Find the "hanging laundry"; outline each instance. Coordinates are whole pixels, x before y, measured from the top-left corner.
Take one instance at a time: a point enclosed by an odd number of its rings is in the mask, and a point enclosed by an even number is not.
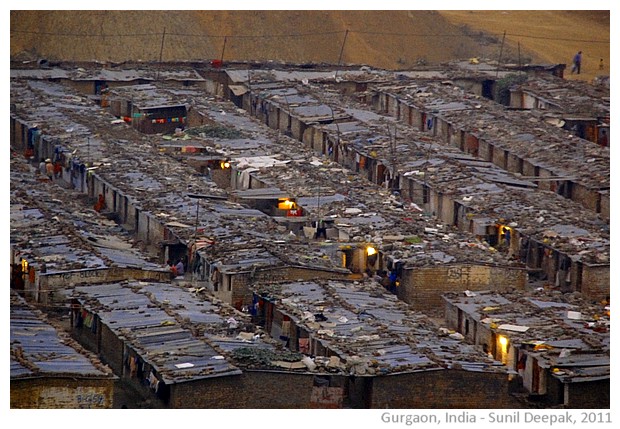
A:
[[[305,354],[309,354],[310,352],[310,339],[308,338],[299,338],[298,341],[299,352]]]
[[[130,371],[130,376],[132,377],[136,377],[137,373],[137,358],[135,357],[130,357],[129,363]]]
[[[282,335],[288,337],[290,332],[291,322],[289,321],[283,321],[282,324]]]

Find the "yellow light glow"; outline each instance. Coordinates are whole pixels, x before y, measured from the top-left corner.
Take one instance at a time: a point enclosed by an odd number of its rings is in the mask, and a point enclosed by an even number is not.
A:
[[[28,272],[28,261],[24,259],[21,260],[22,272],[24,273]]]
[[[377,251],[374,247],[370,246],[366,248],[366,251],[368,256],[376,255]]]
[[[499,336],[499,342],[501,346],[505,348],[508,344],[508,340],[507,338],[503,336]]]
[[[282,210],[289,210],[297,208],[296,204],[295,202],[288,199],[283,199],[285,200],[280,200],[278,204],[278,208]]]
[[[222,161],[221,163],[220,161],[220,166],[222,169],[226,169],[230,168],[230,162],[226,161]]]

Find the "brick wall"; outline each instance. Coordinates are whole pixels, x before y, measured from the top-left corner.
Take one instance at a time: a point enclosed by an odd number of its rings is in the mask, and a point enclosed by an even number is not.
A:
[[[493,164],[503,169],[507,169],[508,161],[508,151],[503,148],[498,146],[494,146],[492,152],[492,159],[490,159]]]
[[[446,195],[439,193],[438,196],[440,199],[441,204],[440,205],[441,210],[438,212],[438,216],[445,224],[449,225],[453,225],[455,213],[454,210],[455,203],[453,199],[455,197],[452,195]]]
[[[119,375],[123,373],[123,362],[124,342],[113,332],[106,326],[102,324],[99,324],[99,354],[102,361],[110,366],[114,372],[114,373]]]
[[[596,191],[586,187],[577,183],[573,183],[572,199],[578,202],[588,209],[596,212],[599,205],[599,193]]]
[[[478,156],[479,146],[479,142],[477,137],[471,134],[467,133],[465,136],[464,149],[465,152],[471,155],[476,157]]]
[[[565,398],[565,403],[569,408],[590,409],[610,409],[610,379],[597,381],[574,383],[569,384],[567,393]]]
[[[583,268],[581,292],[586,300],[600,301],[610,296],[610,265],[595,265],[591,266],[584,264]]]
[[[609,220],[610,216],[610,193],[608,192],[601,192],[600,195],[600,212],[602,216],[608,220]]]
[[[325,270],[302,267],[282,267],[260,270],[256,270],[253,276],[251,273],[241,273],[233,275],[233,289],[228,302],[226,295],[215,293],[218,297],[233,305],[239,309],[244,305],[248,305],[252,304],[252,286],[255,284],[281,281],[286,280],[294,281],[301,280],[335,279],[346,279],[351,275],[347,272],[342,272]]]
[[[508,157],[507,166],[507,170],[508,172],[517,173],[523,173],[522,171],[523,167],[523,163],[522,159],[518,156],[514,154],[509,154]]]
[[[479,158],[480,158],[487,161],[493,161],[493,149],[492,144],[485,140],[481,139],[479,141],[478,150],[478,154]]]
[[[309,408],[313,384],[313,375],[277,372],[247,371],[240,375],[212,378],[172,385],[169,406],[173,408],[241,408],[250,409],[269,408],[274,409]]]
[[[10,380],[10,408],[47,409],[79,409],[83,408],[100,409],[112,408],[114,387],[114,378],[82,378],[75,376],[71,377],[50,377],[32,378],[21,380]]]
[[[302,140],[305,146],[309,147],[313,147],[315,142],[322,142],[324,138],[324,132],[318,128],[314,126],[308,126],[304,131],[302,136]]]
[[[406,102],[402,101],[401,100],[400,108],[402,121],[406,124],[411,126],[412,124],[413,113],[411,107]]]
[[[527,160],[523,160],[523,170],[522,174],[525,176],[538,176],[538,168]]]
[[[165,281],[170,280],[170,274],[167,270],[155,271],[132,268],[113,267],[106,269],[83,270],[77,271],[70,271],[59,274],[46,274],[40,275],[40,285],[41,289],[63,289],[67,287],[82,284],[91,284],[110,283],[129,279],[142,280]]]
[[[520,404],[509,394],[509,382],[507,374],[471,372],[459,370],[438,370],[415,373],[378,377],[373,379],[371,408],[409,409],[414,408],[420,409],[443,408],[452,409],[521,408]]]
[[[438,139],[443,142],[449,142],[449,138],[450,126],[449,122],[445,119],[441,117],[435,117],[435,122],[436,132],[435,134]]]
[[[98,330],[93,333],[91,329],[84,326],[80,327],[75,327],[75,320],[74,322],[74,326],[71,332],[72,337],[76,339],[83,347],[95,353],[99,353],[99,347],[100,327],[99,320],[97,317],[96,321]]]
[[[436,309],[443,309],[444,305],[441,295],[446,292],[470,290],[505,290],[511,288],[524,289],[526,281],[526,271],[521,269],[505,267],[496,267],[481,265],[452,265],[446,265],[405,269],[398,291],[398,298],[412,305],[415,310]]]
[[[425,114],[421,111],[415,107],[411,106],[412,111],[411,116],[412,117],[412,121],[411,125],[417,129],[421,131],[424,129],[425,118]]]
[[[463,140],[463,132],[454,125],[455,124],[450,124],[450,128],[448,141],[450,145],[450,146],[461,149],[460,148]]]
[[[541,190],[545,190],[550,191],[552,182],[549,180],[543,180],[538,182],[538,188]],[[540,168],[539,173],[540,177],[543,178],[548,178],[553,177],[553,173],[550,171],[546,169],[542,168]]]

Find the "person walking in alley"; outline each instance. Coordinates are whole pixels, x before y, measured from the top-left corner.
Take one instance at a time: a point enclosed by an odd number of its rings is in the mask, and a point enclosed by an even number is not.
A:
[[[47,158],[45,161],[46,174],[50,180],[52,180],[54,175],[54,167],[52,163],[51,159]]]
[[[326,239],[326,226],[324,220],[320,219],[316,222],[316,228],[315,239],[323,238]]]
[[[105,197],[102,195],[104,194],[99,194],[98,199],[94,206],[94,210],[98,212],[100,212],[106,208],[106,206]]]
[[[46,163],[44,158],[41,158],[39,165],[39,173],[43,176],[47,175],[46,174]]]
[[[179,276],[183,276],[185,272],[183,261],[182,258],[181,260],[180,258],[175,267],[176,267],[177,275]]]
[[[573,58],[573,68],[572,66],[571,74],[575,73],[575,70],[579,75],[580,73],[582,58],[582,51],[578,51],[578,52]]]

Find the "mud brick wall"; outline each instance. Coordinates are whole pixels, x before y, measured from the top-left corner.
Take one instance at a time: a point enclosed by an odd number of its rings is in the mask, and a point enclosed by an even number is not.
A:
[[[448,141],[451,146],[459,149],[462,147],[464,139],[464,131],[458,128],[458,125],[450,124],[449,138]]]
[[[568,392],[565,391],[565,405],[570,408],[591,409],[610,409],[610,379],[606,380],[602,380],[589,382],[572,383],[568,385]]]
[[[596,212],[600,211],[601,206],[600,201],[600,193],[592,189],[586,187],[578,183],[573,183],[572,195],[572,199],[578,202],[588,209]]]
[[[439,309],[443,311],[444,303],[441,297],[442,293],[469,290],[495,290],[500,291],[512,288],[523,289],[526,283],[526,271],[520,269],[504,267],[496,267],[480,265],[451,265],[416,267],[405,270],[397,294],[400,299],[410,304],[414,309],[419,310]]]
[[[479,156],[478,155],[479,149],[479,141],[478,137],[472,134],[468,133],[465,136],[464,142],[464,146],[463,151],[475,157]]]
[[[610,216],[610,195],[609,191],[604,191],[599,193],[600,195],[600,214],[605,218],[609,220]]]
[[[509,152],[503,148],[489,143],[489,146],[492,146],[492,149],[490,149],[491,155],[488,159],[495,165],[503,169],[507,169]],[[478,157],[485,158],[480,153]]]
[[[484,139],[480,139],[478,147],[478,157],[483,160],[493,162],[495,163],[494,157],[495,153],[494,149],[503,152],[500,148],[493,148],[493,144]],[[499,163],[502,160],[498,160]]]
[[[169,406],[173,408],[213,408],[274,409],[309,408],[310,401],[313,384],[313,376],[308,374],[300,374],[277,372],[248,371],[240,375],[211,378],[172,385]]]
[[[100,337],[99,344],[99,353],[101,360],[110,366],[113,370],[115,374],[120,375],[123,371],[123,362],[124,342],[112,331],[105,325],[99,324]]]
[[[99,353],[99,339],[101,335],[101,325],[97,319],[97,330],[94,334],[91,329],[84,326],[78,328],[74,327],[71,332],[71,336],[75,339],[85,348],[95,353]],[[74,325],[75,327],[75,320]]]
[[[114,379],[78,378],[74,377],[56,378],[43,377],[33,379],[11,380],[10,387],[10,408],[43,409],[79,409],[83,408],[98,409],[112,408],[114,385]]]
[[[552,183],[550,180],[541,180],[543,181],[538,181],[538,189],[542,190],[551,191],[551,187]],[[542,168],[540,168],[539,173],[539,177],[544,178],[550,178],[554,176],[554,174],[550,171],[546,169]]]
[[[441,408],[454,409],[521,408],[520,404],[509,394],[509,383],[508,374],[471,372],[459,370],[435,370],[416,373],[377,377],[373,380],[371,408],[409,409],[414,408],[420,409]]]
[[[583,295],[585,300],[600,301],[610,296],[610,269],[609,265],[603,265],[589,266],[584,264],[583,268],[581,292]]]
[[[440,141],[447,143],[450,141],[450,123],[445,119],[439,116],[435,116],[435,126],[436,130],[435,135]]]
[[[507,166],[507,171],[509,172],[522,174],[523,172],[523,159],[516,155],[512,153],[508,155]]]

